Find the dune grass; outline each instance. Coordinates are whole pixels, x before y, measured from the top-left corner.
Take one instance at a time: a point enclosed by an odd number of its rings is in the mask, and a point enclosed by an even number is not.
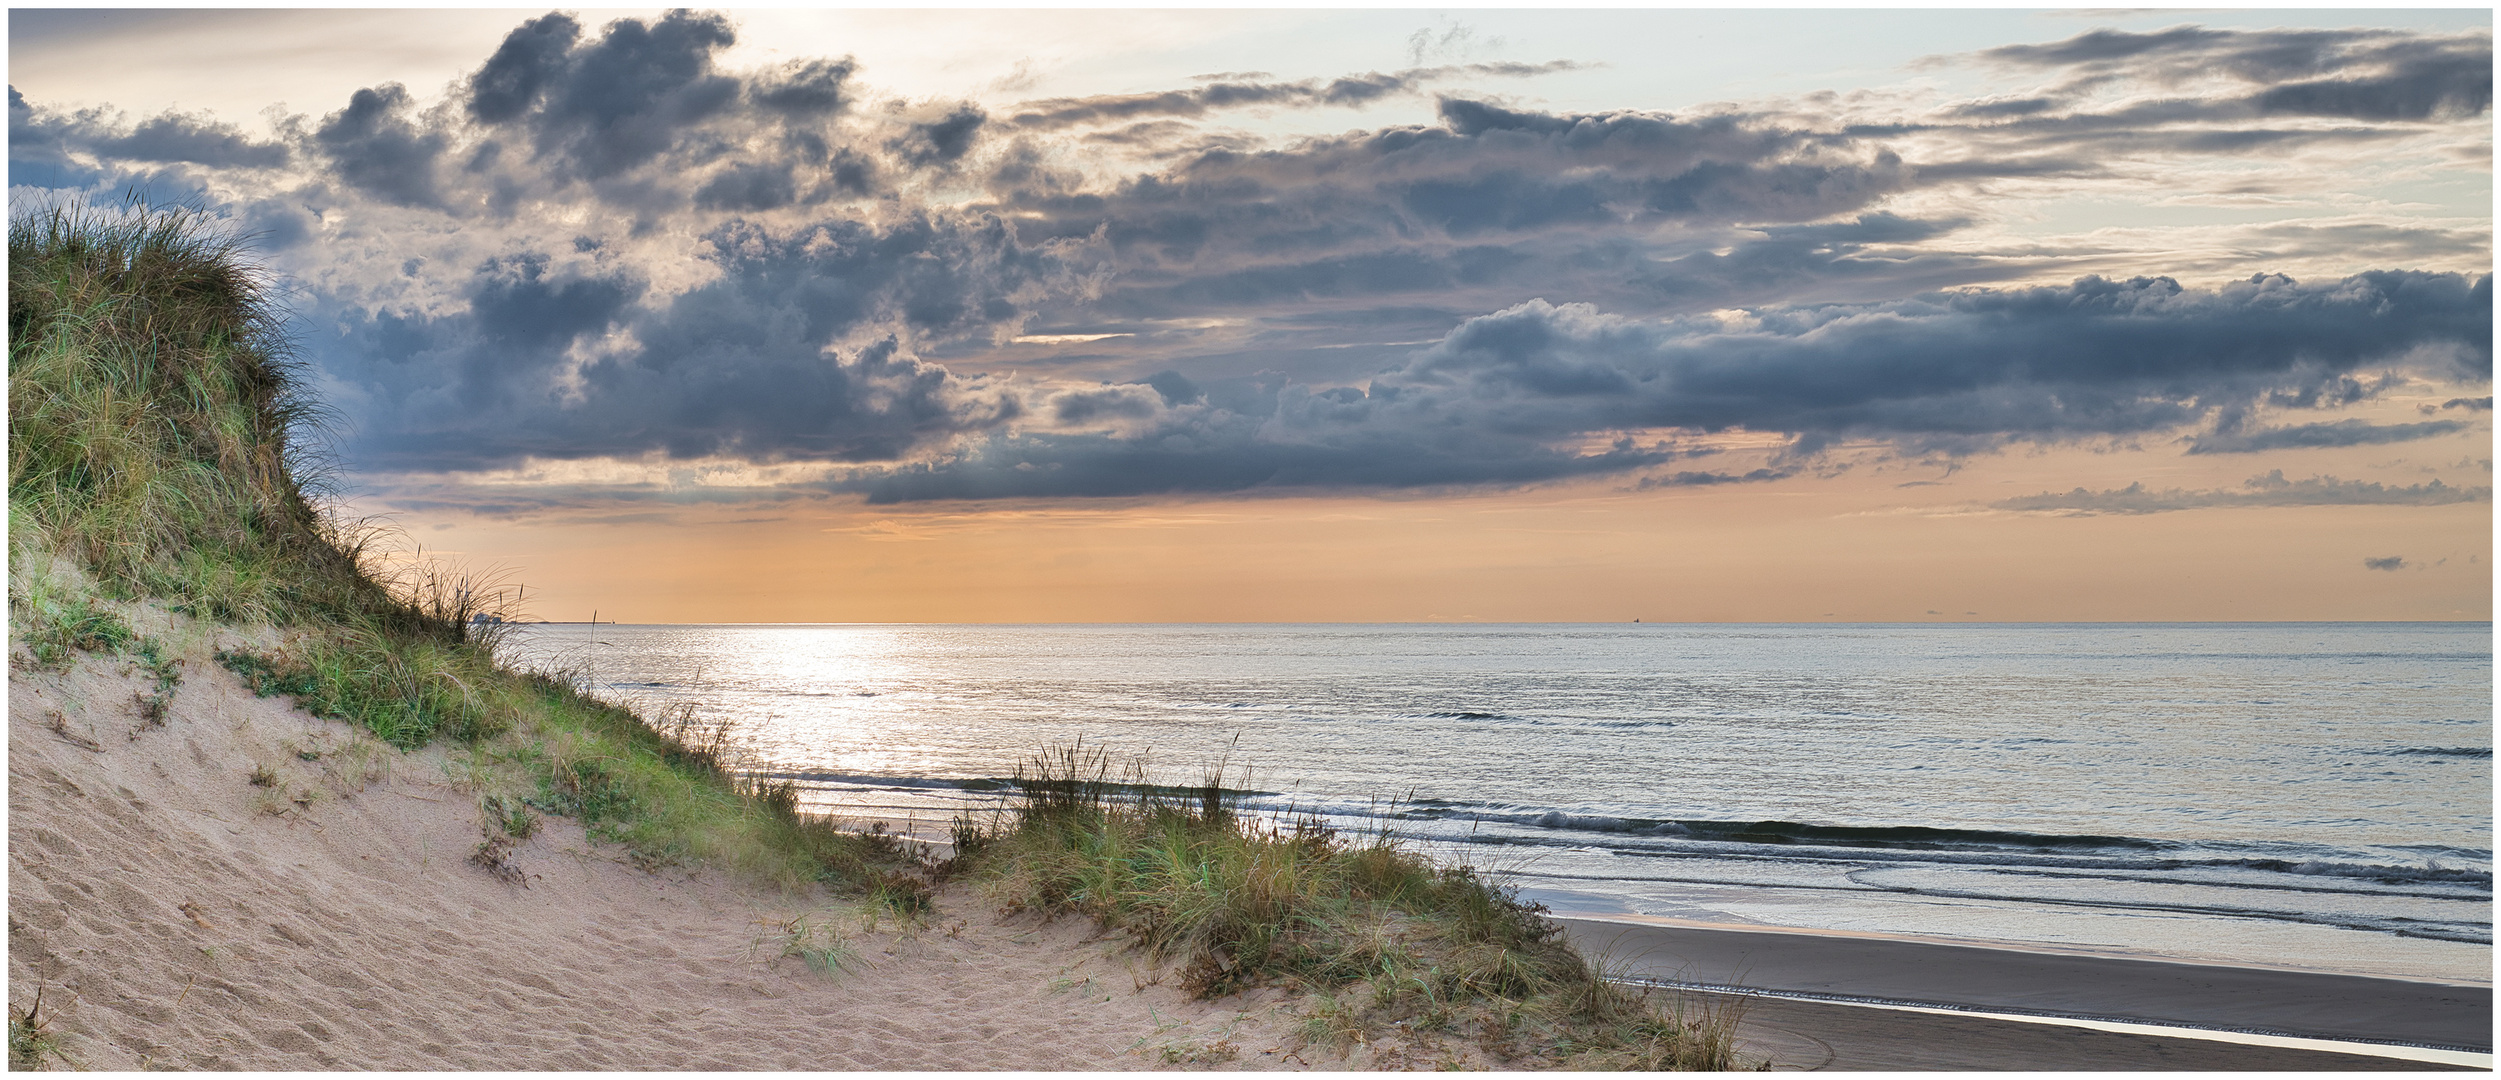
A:
[[[10,1006],[9,1051],[9,1067],[12,1071],[40,1069],[48,1059],[57,1058],[76,1068],[76,1062],[70,1059],[61,1046],[58,1034],[50,1030],[48,1018],[43,1015],[42,991],[39,987],[28,1006],[22,1009],[14,1005]]]
[[[906,906],[926,900],[907,873],[914,855],[892,837],[852,834],[798,811],[794,788],[744,784],[725,760],[727,731],[647,719],[589,696],[561,675],[512,671],[494,659],[496,624],[474,616],[514,617],[522,594],[495,575],[464,572],[398,549],[389,530],[324,510],[317,405],[301,392],[293,351],[269,279],[238,240],[196,210],[70,203],[40,206],[12,215],[9,238],[9,490],[11,627],[39,666],[61,666],[80,651],[134,655],[160,676],[153,715],[162,717],[180,673],[116,611],[148,599],[204,620],[285,627],[288,646],[268,652],[222,652],[216,659],[264,695],[282,694],[405,751],[445,743],[479,797],[481,820],[511,837],[515,806],[574,817],[645,865],[716,865],[783,887],[821,883]]]
[[[1156,960],[1176,965],[1185,991],[1212,998],[1257,985],[1287,985],[1311,993],[1306,1039],[1341,1044],[1398,1029],[1447,1032],[1477,1041],[1498,1060],[1514,1064],[1620,1069],[1726,1069],[1735,1067],[1732,1015],[1675,1014],[1668,1004],[1608,981],[1561,938],[1561,926],[1466,866],[1438,865],[1383,833],[1351,837],[1310,818],[1285,823],[1239,813],[1219,770],[1191,789],[1153,785],[1136,762],[1115,773],[1111,757],[1076,746],[1044,754],[1018,772],[1021,802],[1010,816],[986,824],[967,819],[957,825],[958,871],[973,874],[991,898],[1010,908],[1083,915],[1125,933]]]

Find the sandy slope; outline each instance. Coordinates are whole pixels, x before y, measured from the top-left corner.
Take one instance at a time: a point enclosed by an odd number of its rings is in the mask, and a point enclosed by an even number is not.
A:
[[[251,693],[210,659],[215,632],[160,613],[138,612],[139,629],[180,645],[187,672],[163,727],[144,726],[133,701],[149,682],[125,663],[88,657],[64,674],[12,669],[9,692],[9,998],[21,1009],[37,995],[72,1062],[89,1068],[406,1069],[1127,1069],[1208,1063],[1227,1068],[1432,1066],[1444,1050],[1359,1048],[1347,1059],[1295,1041],[1290,1000],[1259,992],[1215,1003],[1193,1002],[1081,922],[1001,918],[960,887],[944,895],[935,925],[868,929],[856,909],[749,890],[711,873],[643,872],[556,818],[513,857],[528,879],[510,885],[466,861],[481,837],[476,799],[453,784],[442,751],[407,756],[368,746],[387,775],[365,783],[351,732]],[[855,961],[832,976],[780,955],[794,919],[843,935]],[[248,782],[256,763],[283,773],[275,790]]]

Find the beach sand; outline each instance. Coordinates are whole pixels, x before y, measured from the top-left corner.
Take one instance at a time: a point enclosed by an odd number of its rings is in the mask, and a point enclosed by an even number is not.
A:
[[[1421,1038],[1334,1050],[1298,1040],[1298,999],[1273,989],[1202,1003],[1084,920],[1003,916],[962,884],[940,893],[938,917],[917,928],[824,898],[773,895],[708,872],[640,869],[555,817],[511,856],[522,882],[503,881],[467,860],[481,838],[479,808],[442,749],[401,756],[273,699],[257,699],[209,656],[237,635],[157,612],[134,622],[185,657],[186,675],[161,726],[139,716],[148,676],[124,661],[84,656],[66,673],[12,670],[9,693],[10,1001],[21,1010],[36,1000],[66,1056],[49,1063],[90,1068],[919,1070],[1323,1069],[1485,1067],[1476,1047]],[[2489,988],[2406,990],[2253,973],[1816,936],[1571,921],[1583,947],[1662,977],[1843,993],[2142,1015],[2111,1003],[2173,1002],[2163,1012],[2329,1030],[2404,1031],[2449,1040],[2479,1021],[2488,1047]],[[2411,1063],[1789,1001],[1749,1000],[1743,1040],[1782,1068],[2424,1068]],[[2183,983],[2195,975],[2290,1004],[2234,1014],[2218,983]],[[798,937],[845,957],[831,973],[783,953]],[[270,787],[249,782],[256,765],[274,773]]]
[[[1812,1000],[1819,997],[2067,1018],[2096,1018],[2156,1026],[2262,1032],[2307,1039],[2415,1044],[2490,1054],[2492,1043],[2491,987],[1967,945],[1884,937],[1657,921],[1604,921],[1563,919],[1575,945],[1624,974],[1687,984],[1731,984],[1809,998],[1747,997],[1743,1038],[1782,1065],[1856,1070],[2005,1068],[2308,1069],[2440,1068],[2438,1063],[2276,1046],[2251,1045]]]

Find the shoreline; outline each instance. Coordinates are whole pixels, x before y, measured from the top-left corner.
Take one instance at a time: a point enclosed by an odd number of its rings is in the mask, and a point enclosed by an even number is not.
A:
[[[1618,978],[1745,996],[1749,1003],[1782,1000],[1832,1009],[1936,1010],[1976,1022],[2039,1026],[2058,1020],[2150,1026],[2201,1032],[2231,1032],[2349,1044],[2352,1054],[2371,1054],[2370,1046],[2413,1046],[2487,1056],[2492,1054],[2491,987],[2296,970],[1942,942],[1854,933],[1574,916],[1557,918],[1583,955],[1605,958]]]
[[[2390,975],[2329,968],[2124,951],[2113,948],[2063,944],[2052,942],[2013,942],[1995,939],[1947,937],[1900,932],[1837,929],[1756,923],[1725,922],[1623,912],[1574,912],[1552,914],[1556,920],[1643,926],[1895,942],[1911,945],[1932,945],[2023,954],[2039,954],[2254,971],[2280,972],[2293,975],[2330,975],[2405,983],[2487,990],[2495,986],[2494,980],[2457,978],[2429,975]]]

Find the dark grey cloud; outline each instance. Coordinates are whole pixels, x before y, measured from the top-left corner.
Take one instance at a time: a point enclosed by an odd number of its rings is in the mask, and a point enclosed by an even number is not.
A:
[[[343,183],[379,200],[401,206],[438,207],[442,204],[436,182],[436,166],[449,142],[440,132],[423,131],[408,117],[413,104],[405,88],[397,84],[359,90],[352,95],[348,107],[325,118],[313,139],[331,161],[336,175]]]
[[[1976,177],[2019,162],[2066,165],[2084,176],[2111,159],[2149,155],[2244,156],[2277,155],[2308,147],[2360,147],[2421,136],[2426,124],[2468,124],[2490,110],[2492,57],[2490,33],[2436,35],[2384,30],[2224,30],[2189,26],[2154,32],[2093,31],[2060,42],[2003,46],[1956,59],[2052,75],[2058,81],[2035,92],[1955,103],[1931,116],[1849,126],[1843,131],[1864,138],[1948,132],[1977,151],[1969,161],[1923,163],[1923,177],[1940,182],[1953,173]],[[2171,97],[2142,97],[2147,87],[2183,91]],[[2106,91],[2127,91],[2113,104]]]
[[[1194,403],[1203,399],[1204,393],[1193,381],[1177,372],[1167,370],[1150,375],[1143,383],[1157,392],[1167,406],[1176,406]]]
[[[2452,377],[2489,378],[2490,277],[2386,273],[2309,286],[2270,276],[2214,291],[2184,289],[2168,279],[2082,279],[2068,287],[1950,293],[1889,304],[1809,306],[1759,312],[1760,327],[1733,333],[1695,322],[1645,323],[1606,317],[1586,308],[1533,303],[1471,321],[1373,387],[1377,394],[1442,393],[1500,405],[1480,410],[1484,421],[1550,430],[1658,427],[1861,434],[1918,439],[1929,436],[2063,437],[2159,430],[2288,383],[2395,359],[2416,345],[2451,348]]]
[[[2005,500],[1992,504],[1995,508],[2022,511],[2056,511],[2081,515],[2114,514],[2133,515],[2212,508],[2378,505],[2430,506],[2492,501],[2492,486],[2451,486],[2437,479],[2416,485],[2401,486],[2320,476],[2292,482],[2276,470],[2245,482],[2241,488],[2201,490],[2180,489],[2148,490],[2140,482],[2121,489],[2090,491],[2080,487],[2065,493],[2048,493]]]
[[[738,99],[739,82],[713,71],[713,55],[736,41],[728,21],[720,15],[671,11],[654,23],[622,18],[610,24],[600,39],[573,50],[545,87],[543,103],[515,120],[530,125],[539,155],[559,159],[569,174],[596,181],[649,161],[671,147],[679,131],[703,120]],[[516,36],[533,32],[525,26]]]
[[[2295,448],[2319,448],[2375,445],[2428,438],[2464,430],[2468,425],[2457,421],[2438,421],[2398,424],[2374,424],[2357,418],[2342,421],[2310,424],[2268,430],[2204,435],[2191,442],[2189,454],[2246,453]]]
[[[2367,557],[2363,560],[2366,569],[2378,571],[2396,571],[2406,567],[2406,562],[2402,556],[2389,556],[2387,557]]]
[[[433,118],[431,134],[463,145],[465,197],[446,200],[446,209],[463,214],[481,206],[498,216],[510,216],[526,199],[575,200],[584,194],[643,215],[645,226],[686,209],[717,214],[748,214],[886,194],[892,180],[918,168],[953,169],[978,146],[987,117],[967,104],[918,121],[856,114],[858,61],[803,57],[760,72],[719,71],[717,57],[737,41],[734,27],[720,14],[671,11],[654,20],[624,17],[590,33],[569,14],[554,13],[523,23],[464,81],[460,113]]]
[[[1331,487],[1406,488],[1530,483],[1626,470],[1667,460],[1674,454],[1654,450],[1614,449],[1595,454],[1580,454],[1457,430],[1424,433],[1422,442],[1402,433],[1354,430],[1320,441],[1278,441],[1259,430],[1258,417],[1212,411],[1160,425],[1151,439],[1085,434],[1029,433],[990,435],[934,462],[861,472],[832,485],[833,490],[863,493],[870,503],[1048,497],[1090,497]],[[1299,389],[1279,405],[1285,422],[1307,429],[1326,425],[1354,404],[1348,395]]]
[[[12,84],[9,89],[9,175],[11,184],[54,189],[82,189],[105,177],[104,171],[76,161],[70,154],[73,145],[86,142],[85,126],[74,119],[54,113],[39,112]]]
[[[2353,258],[2379,262],[2413,262],[2483,256],[2491,250],[2490,229],[2364,222],[2346,222],[2328,225],[2281,223],[2248,230],[2252,257],[2272,258],[2307,250],[2332,250],[2350,253]]]
[[[2459,408],[2471,411],[2491,411],[2494,406],[2494,398],[2491,394],[2475,398],[2453,398],[2444,402],[2440,408]]]
[[[1419,93],[1431,83],[1462,76],[1525,77],[1579,69],[1582,65],[1566,60],[1539,64],[1489,63],[1414,68],[1386,74],[1376,72],[1335,78],[1264,82],[1265,73],[1232,73],[1211,77],[1198,87],[1146,93],[1043,99],[1019,104],[1006,122],[1023,131],[1054,131],[1073,127],[1129,123],[1151,117],[1197,118],[1221,109],[1261,106],[1282,107],[1360,106],[1386,97]]]
[[[1985,62],[2070,71],[2079,90],[2121,77],[2175,83],[2222,74],[2265,89],[2222,105],[2263,116],[2290,115],[2381,121],[2415,121],[2480,115],[2491,107],[2492,51],[2489,33],[2434,36],[2379,30],[2220,30],[2197,27],[2180,27],[2145,34],[2100,29],[2055,44],[2003,46],[1976,54]]]
[[[752,85],[748,93],[757,104],[793,119],[820,119],[836,113],[850,103],[845,89],[857,66],[851,59],[836,61],[819,59],[790,61],[770,78]]]
[[[537,104],[546,88],[563,76],[569,55],[580,35],[579,23],[567,14],[553,13],[528,21],[508,35],[498,49],[469,80],[468,115],[481,122],[495,125],[516,119]]]
[[[142,122],[128,135],[98,140],[92,145],[103,156],[147,162],[183,162],[235,168],[280,168],[290,161],[289,149],[283,144],[254,142],[234,126],[202,118],[169,113]]]
[[[904,133],[889,141],[888,147],[907,163],[917,167],[947,166],[960,161],[970,149],[988,119],[987,114],[977,106],[967,103],[956,107],[938,119],[909,125]]]
[[[1636,490],[1649,490],[1678,487],[1702,487],[1783,480],[1797,475],[1799,471],[1796,467],[1763,467],[1740,473],[1680,470],[1641,478],[1636,484]]]
[[[1786,432],[1802,457],[1840,436],[1885,438],[1911,450],[1964,453],[2017,440],[2049,441],[2168,430],[2366,365],[2419,362],[2429,352],[2445,378],[2490,378],[2490,278],[2381,272],[2315,286],[2266,276],[2218,291],[2186,290],[2167,279],[2081,280],[2068,287],[1950,293],[1885,304],[1803,306],[1754,312],[1755,325],[1733,329],[1715,320],[1638,321],[1538,300],[1469,321],[1365,387],[1318,387],[1282,380],[1241,388],[1210,387],[1204,404],[1171,404],[1127,432],[993,434],[976,447],[925,465],[860,474],[843,483],[879,501],[1238,490],[1255,487],[1504,484],[1639,468],[1677,456],[1623,437],[1596,454],[1556,449],[1647,429]],[[1652,477],[1651,485],[1778,479],[1769,473]],[[1130,416],[1156,398],[1128,397]]]
[[[315,234],[316,221],[300,204],[283,198],[255,199],[236,208],[240,235],[255,248],[272,253],[284,253],[310,242]]]
[[[787,164],[738,165],[718,173],[694,194],[695,205],[702,208],[736,211],[756,211],[772,209],[793,203],[799,195],[793,169]]]
[[[1633,311],[1769,300],[1828,277],[1892,272],[1913,279],[1941,268],[1853,260],[1867,245],[1911,243],[1915,233],[1953,227],[1867,213],[1876,202],[1912,187],[1917,171],[1884,147],[1732,114],[1684,118],[1655,113],[1546,114],[1460,98],[1443,98],[1439,124],[1398,127],[1255,151],[1213,148],[1101,191],[1007,184],[996,205],[1031,236],[1102,237],[1120,271],[1093,307],[1128,318],[1187,317],[1221,309],[1310,310],[1320,300],[1382,304],[1413,297],[1485,311],[1547,289]],[[1697,243],[1670,259],[1641,237],[1664,227],[1726,238],[1730,261]],[[1959,270],[1931,283],[1962,283],[2022,271],[1946,256]],[[1855,213],[1859,223],[1834,225],[1828,219]],[[1810,221],[1822,236],[1794,232]]]
[[[9,155],[11,184],[41,188],[85,188],[119,180],[118,186],[148,192],[157,199],[185,199],[203,191],[202,172],[187,165],[216,169],[265,170],[285,168],[294,157],[285,143],[254,141],[236,127],[206,117],[167,112],[124,129],[101,108],[66,114],[40,109],[12,86],[9,91]]]
[[[954,435],[997,428],[1025,410],[1021,396],[981,377],[963,377],[912,356],[889,330],[931,336],[991,333],[1022,318],[1021,294],[1050,287],[1065,269],[1051,251],[1022,246],[998,220],[920,216],[882,227],[839,221],[783,233],[744,223],[724,226],[707,237],[718,279],[656,302],[644,302],[648,285],[630,271],[561,270],[547,255],[524,252],[491,260],[470,274],[467,311],[443,316],[347,308],[329,313],[338,330],[312,345],[324,367],[368,401],[352,451],[371,466],[396,469],[479,468],[513,464],[524,458],[731,456],[756,461],[865,461],[897,459]]]
[[[535,485],[523,491],[510,488],[486,491],[456,483],[447,484],[419,478],[404,478],[392,488],[391,506],[408,514],[450,513],[509,521],[561,516],[569,523],[611,524],[676,521],[682,509],[726,505],[765,510],[804,499],[823,499],[825,493],[775,488],[721,486],[699,483],[619,485],[560,484]],[[718,524],[761,524],[782,519],[773,516],[714,522]],[[613,513],[621,507],[652,507],[645,511],[621,514]]]

